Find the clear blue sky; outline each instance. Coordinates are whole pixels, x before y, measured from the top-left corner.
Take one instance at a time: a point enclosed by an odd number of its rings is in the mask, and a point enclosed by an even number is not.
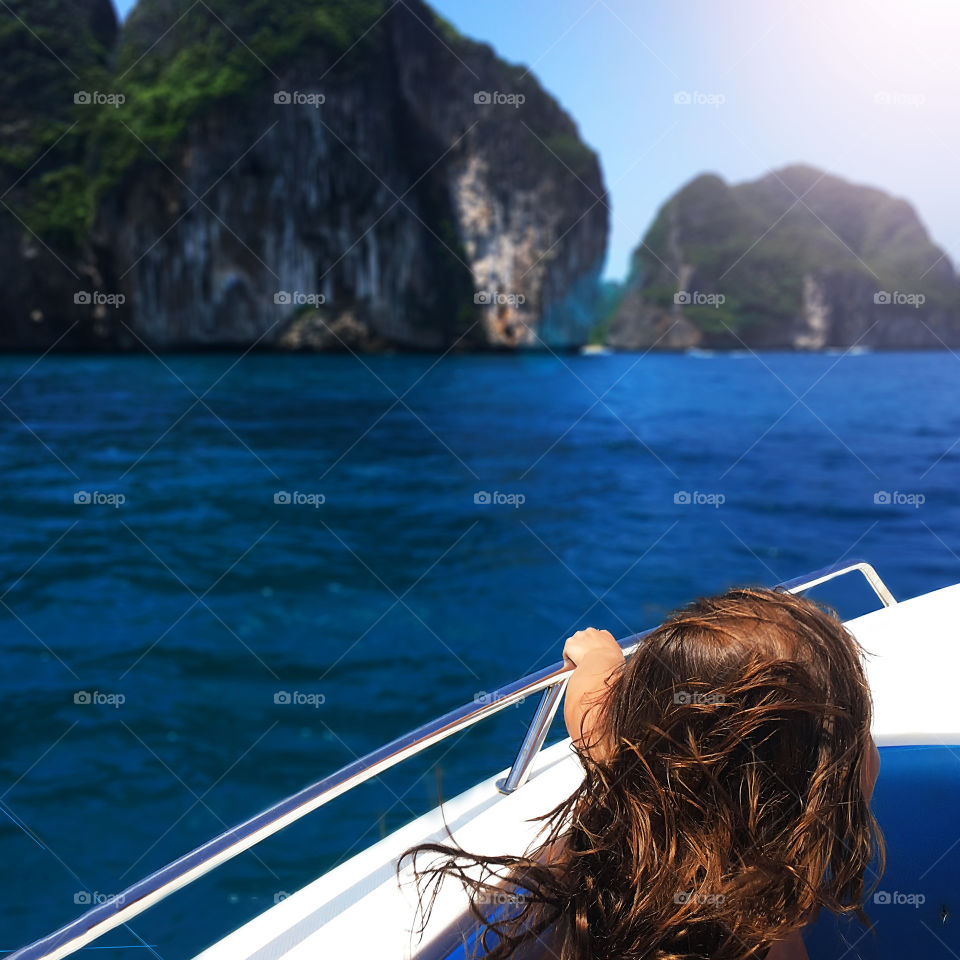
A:
[[[955,185],[960,143],[960,82],[954,42],[960,33],[960,4],[953,0],[725,0],[691,0],[680,5],[653,0],[434,0],[433,6],[465,34],[490,43],[505,59],[526,65],[575,118],[586,141],[599,152],[613,210],[608,276],[623,276],[631,252],[663,201],[696,174],[710,170],[731,181],[752,179],[787,163],[805,162],[857,182],[871,184],[911,201],[933,236],[956,262],[960,251],[960,194]],[[674,103],[678,91],[723,96],[722,105]],[[134,0],[117,0],[123,16]]]

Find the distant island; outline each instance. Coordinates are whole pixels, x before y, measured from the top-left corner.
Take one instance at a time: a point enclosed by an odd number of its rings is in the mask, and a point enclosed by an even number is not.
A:
[[[946,348],[960,346],[960,285],[948,257],[930,238],[910,204],[871,187],[855,185],[811,167],[797,164],[770,173],[758,180],[731,186],[712,173],[696,177],[665,203],[633,256],[631,273],[610,316],[606,341],[616,349],[775,349],[812,350],[855,345],[878,349]]]
[[[0,19],[0,351],[278,350],[319,351],[578,349],[588,343],[620,350],[902,348],[960,347],[960,289],[953,267],[907,202],[805,166],[788,166],[752,182],[730,185],[711,173],[697,177],[666,202],[637,249],[625,283],[600,282],[608,239],[609,204],[598,157],[581,139],[575,122],[524,67],[500,60],[489,46],[464,37],[420,0],[292,0],[272,5],[261,0],[141,0],[120,28],[110,0],[7,0]]]

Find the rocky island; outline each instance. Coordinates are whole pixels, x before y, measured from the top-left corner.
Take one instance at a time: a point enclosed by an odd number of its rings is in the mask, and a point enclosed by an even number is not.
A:
[[[591,331],[608,230],[607,198],[597,157],[581,140],[574,122],[526,69],[501,61],[488,46],[463,37],[420,0],[288,0],[280,5],[263,0],[141,0],[120,28],[109,0],[12,0],[0,14],[0,131],[0,255],[0,349],[143,350],[252,347],[313,350],[566,348],[585,343]]]
[[[960,346],[960,286],[948,256],[933,243],[910,203],[870,187],[856,185],[808,166],[794,164],[753,181],[731,186],[712,173],[696,177],[665,203],[634,254],[631,272],[609,326],[608,343],[617,349],[771,349],[812,350],[853,345],[879,349],[943,348]]]

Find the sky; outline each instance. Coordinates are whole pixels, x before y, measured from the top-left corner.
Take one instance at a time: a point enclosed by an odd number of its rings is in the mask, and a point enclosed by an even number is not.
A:
[[[624,277],[631,253],[668,197],[697,174],[712,171],[731,183],[753,179],[789,163],[804,162],[854,182],[875,186],[911,202],[933,237],[956,264],[960,256],[960,191],[954,189],[960,144],[960,74],[954,46],[960,31],[960,3],[955,0],[745,0],[665,2],[661,0],[433,0],[432,6],[467,36],[490,43],[501,57],[527,67],[574,118],[584,140],[598,152],[611,203],[611,233],[606,276]],[[122,17],[134,0],[117,0]],[[691,102],[675,102],[685,92]]]

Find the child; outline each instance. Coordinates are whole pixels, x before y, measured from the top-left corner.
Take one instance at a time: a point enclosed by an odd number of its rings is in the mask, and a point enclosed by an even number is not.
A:
[[[644,638],[628,662],[611,634],[591,628],[572,635],[564,646],[564,660],[575,666],[567,685],[563,716],[586,775],[575,792],[544,816],[546,837],[525,855],[482,856],[437,843],[411,848],[417,881],[454,876],[468,889],[480,934],[479,956],[522,960],[551,956],[557,960],[806,959],[800,931],[822,908],[855,915],[873,929],[863,909],[865,871],[878,883],[885,863],[883,841],[869,806],[880,758],[870,733],[872,704],[859,645],[838,619],[805,598],[765,589],[736,589],[692,603]],[[424,872],[416,870],[417,853],[441,853]],[[483,912],[482,905],[506,900],[512,909]]]

